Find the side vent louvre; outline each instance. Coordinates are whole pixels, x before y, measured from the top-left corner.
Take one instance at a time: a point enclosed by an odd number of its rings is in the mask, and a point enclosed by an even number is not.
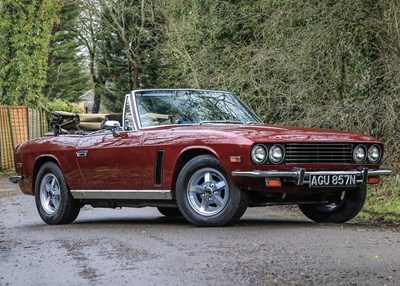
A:
[[[155,184],[157,185],[161,185],[162,183],[162,175],[163,163],[163,159],[165,151],[163,150],[158,150],[157,153],[156,167],[155,180]]]

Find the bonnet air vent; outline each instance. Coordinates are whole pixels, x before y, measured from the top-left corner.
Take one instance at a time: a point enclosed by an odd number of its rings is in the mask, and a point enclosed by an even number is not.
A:
[[[162,177],[163,159],[165,151],[163,150],[158,150],[157,153],[156,167],[155,180],[155,184],[157,185],[161,185],[162,183]]]

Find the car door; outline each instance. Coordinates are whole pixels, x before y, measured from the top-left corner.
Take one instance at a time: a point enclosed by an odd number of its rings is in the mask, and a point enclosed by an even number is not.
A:
[[[90,190],[138,190],[142,188],[142,173],[141,138],[143,132],[137,131],[123,131],[116,137],[110,132],[105,132],[105,134],[88,135],[81,138],[78,143],[76,154],[79,167],[84,181],[83,188]]]
[[[92,190],[138,190],[142,189],[142,173],[143,155],[141,143],[143,132],[138,130],[134,121],[133,110],[129,93],[125,98],[122,127],[122,129],[115,132],[108,130],[84,136],[78,141],[76,154],[81,173],[84,180],[83,189]]]

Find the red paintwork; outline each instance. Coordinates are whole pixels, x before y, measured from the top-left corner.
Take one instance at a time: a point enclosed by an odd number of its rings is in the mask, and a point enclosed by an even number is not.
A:
[[[250,161],[250,148],[256,142],[271,143],[308,142],[343,142],[376,143],[382,145],[376,138],[360,134],[328,130],[260,125],[234,125],[206,124],[186,126],[160,126],[122,133],[119,137],[114,138],[112,134],[104,134],[80,136],[74,135],[42,138],[29,141],[21,145],[16,151],[16,160],[17,172],[25,178],[19,184],[23,192],[27,194],[33,194],[33,184],[37,166],[42,158],[51,158],[59,164],[71,189],[121,189],[172,190],[174,186],[174,178],[179,158],[185,152],[192,149],[202,149],[214,154],[221,162],[226,172],[239,187],[248,190],[266,190],[263,186],[263,180],[240,177],[232,177],[231,172],[237,170],[285,170],[292,169],[295,165],[253,165]],[[157,150],[165,150],[163,169],[163,180],[161,186],[155,186],[155,170]],[[343,170],[354,169],[359,166],[353,164],[343,165],[314,165],[296,165],[296,167],[317,170]],[[229,163],[229,156],[242,156],[242,163]],[[87,156],[79,158],[75,153],[80,150],[88,150]],[[370,168],[379,168],[378,164],[362,164]],[[295,187],[299,192],[305,188]],[[291,190],[284,190],[276,189],[276,192]],[[22,163],[22,168],[17,167]]]

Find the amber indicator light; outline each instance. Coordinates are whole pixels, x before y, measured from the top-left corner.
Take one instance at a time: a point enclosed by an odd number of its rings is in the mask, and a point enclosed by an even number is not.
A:
[[[281,183],[280,179],[266,179],[266,186],[269,187],[281,187]]]
[[[369,178],[368,179],[368,184],[378,184],[380,182],[380,178],[378,177],[371,177]]]
[[[241,163],[242,161],[242,160],[241,156],[230,156],[230,162],[233,163]]]

